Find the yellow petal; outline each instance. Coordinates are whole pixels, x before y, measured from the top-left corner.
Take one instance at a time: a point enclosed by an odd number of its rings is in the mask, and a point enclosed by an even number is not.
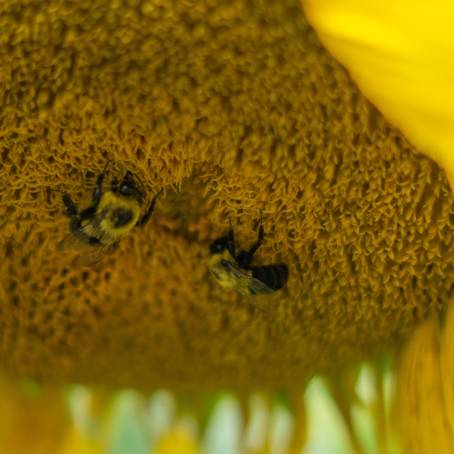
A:
[[[200,451],[194,436],[189,431],[182,427],[175,427],[163,436],[159,441],[155,451],[156,454],[198,454]]]
[[[400,427],[403,444],[403,452],[418,454],[436,453],[447,454],[454,452],[454,402],[452,390],[453,379],[452,370],[453,345],[451,341],[454,324],[454,308],[451,304],[448,315],[446,324],[440,327],[438,319],[431,319],[419,326],[406,344],[402,352],[398,376],[397,401],[397,422]]]
[[[446,0],[437,0],[430,2],[399,0],[364,1],[360,0],[302,0],[307,15],[323,43],[338,60],[345,65],[363,92],[382,112],[393,123],[400,128],[419,150],[428,155],[441,165],[446,171],[452,187],[454,182],[454,61],[454,3]]]

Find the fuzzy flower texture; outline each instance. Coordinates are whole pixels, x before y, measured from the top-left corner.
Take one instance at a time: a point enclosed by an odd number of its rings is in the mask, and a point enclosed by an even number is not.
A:
[[[364,97],[346,70],[322,45],[297,0],[111,1],[7,0],[0,3],[0,183],[0,364],[7,373],[52,382],[73,381],[144,388],[207,389],[226,387],[241,390],[302,386],[311,374],[329,371],[385,351],[401,342],[427,316],[446,309],[454,287],[454,201],[443,169],[419,151]],[[106,182],[132,171],[145,189],[147,204],[160,188],[164,188],[150,223],[124,237],[117,249],[90,267],[77,261],[83,250],[60,251],[57,246],[70,233],[61,194],[69,193],[80,206],[88,206],[96,178],[109,161]],[[266,240],[255,256],[255,264],[287,263],[290,275],[286,287],[270,296],[246,297],[218,286],[207,269],[210,242],[227,231],[231,220],[238,244],[246,247],[254,241],[261,212]],[[307,6],[309,19],[318,5]],[[408,127],[398,124],[412,141]]]

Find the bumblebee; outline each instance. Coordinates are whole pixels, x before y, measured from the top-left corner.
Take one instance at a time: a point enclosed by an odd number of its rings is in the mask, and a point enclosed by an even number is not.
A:
[[[286,283],[288,276],[288,268],[286,264],[276,264],[261,266],[251,266],[254,254],[258,250],[262,243],[264,238],[264,231],[261,221],[256,241],[249,250],[242,250],[236,255],[235,249],[233,228],[227,234],[212,242],[210,249],[211,256],[209,260],[209,268],[214,277],[222,287],[235,289],[241,294],[246,295],[269,294],[281,289]]]
[[[59,244],[59,249],[66,249],[76,243],[90,246],[85,255],[88,263],[94,262],[101,258],[106,251],[112,250],[123,236],[129,232],[137,225],[145,225],[151,217],[158,197],[162,189],[154,196],[144,216],[140,219],[142,204],[143,194],[132,174],[128,171],[122,181],[113,180],[109,190],[103,192],[103,184],[105,176],[105,169],[97,178],[90,206],[80,211],[69,194],[65,193],[62,198],[66,211],[66,215],[70,218],[69,228],[71,233]]]

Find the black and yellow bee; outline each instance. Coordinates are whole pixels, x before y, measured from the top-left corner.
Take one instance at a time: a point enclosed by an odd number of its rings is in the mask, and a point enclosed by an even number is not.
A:
[[[143,194],[132,174],[128,171],[122,181],[113,180],[109,190],[103,192],[103,183],[105,176],[105,170],[98,176],[92,195],[92,201],[89,207],[80,211],[69,194],[64,194],[62,198],[66,209],[66,213],[70,220],[70,234],[59,244],[59,249],[66,249],[74,245],[86,245],[90,247],[84,251],[85,257],[84,262],[91,263],[100,259],[105,252],[112,249],[124,235],[131,231],[136,225],[145,225],[152,215],[157,198],[162,190],[155,195],[142,218],[141,214]]]
[[[264,232],[262,224],[260,223],[257,241],[253,245],[248,251],[243,250],[236,255],[235,249],[233,228],[227,234],[214,241],[210,246],[211,256],[209,260],[209,268],[212,274],[222,287],[235,289],[240,293],[245,295],[268,294],[280,289],[285,285],[288,277],[288,268],[286,264],[276,264],[261,266],[251,266],[254,254],[262,244],[264,237]]]

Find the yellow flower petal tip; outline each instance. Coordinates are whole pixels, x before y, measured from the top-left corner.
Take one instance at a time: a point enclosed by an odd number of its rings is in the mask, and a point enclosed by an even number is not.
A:
[[[452,187],[454,182],[454,44],[452,28],[454,21],[454,3],[446,0],[436,0],[432,2],[401,0],[364,1],[360,0],[302,0],[304,9],[311,24],[326,47],[349,71],[367,98],[395,125],[400,128],[411,142],[422,152],[429,156],[445,169]]]
[[[200,454],[200,450],[196,439],[191,432],[183,427],[176,427],[171,430],[162,436],[157,445],[153,453],[158,454]]]

